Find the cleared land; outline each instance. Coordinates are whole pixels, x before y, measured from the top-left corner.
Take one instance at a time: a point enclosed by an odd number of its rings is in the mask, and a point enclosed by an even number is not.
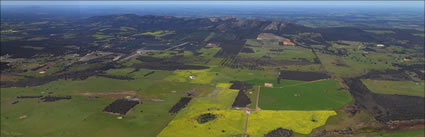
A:
[[[363,79],[362,81],[371,91],[375,93],[386,94],[395,94],[402,95],[419,96],[424,97],[425,95],[425,86],[424,81],[420,82],[404,81],[399,81],[379,80],[367,80]]]
[[[275,88],[261,87],[259,106],[261,109],[268,110],[329,110],[336,109],[341,107],[345,104],[351,101],[351,98],[349,92],[341,88],[338,83],[334,80],[325,80],[319,81],[308,82],[280,87]]]
[[[171,81],[182,82],[186,82],[203,84],[207,84],[211,82],[211,80],[213,80],[216,74],[212,72],[211,73],[209,69],[206,69],[202,70],[176,70],[174,73],[174,75],[172,75],[164,79]]]
[[[80,136],[105,137],[128,136],[146,136],[150,137],[155,136],[176,116],[168,114],[169,109],[182,97],[186,95],[185,91],[195,88],[198,96],[206,95],[214,89],[207,85],[199,85],[197,84],[172,82],[161,80],[173,73],[164,71],[157,71],[149,77],[129,81],[112,79],[101,77],[91,77],[85,80],[78,81],[64,80],[55,81],[44,85],[28,88],[2,88],[1,111],[1,136],[28,136],[37,137],[54,136],[71,137]],[[115,100],[107,96],[102,96],[102,93],[114,93],[118,91],[135,91],[135,96],[142,97],[143,103],[136,106],[121,119],[117,119],[117,116],[101,112],[105,107]],[[11,103],[17,100],[16,96],[23,96],[48,95],[48,92],[53,92],[52,96],[61,96],[72,95],[72,99],[52,102],[41,102],[37,99],[22,99],[16,104]],[[133,73],[136,77],[142,77],[150,70],[143,70]],[[99,96],[97,97],[87,96],[83,93],[92,93]],[[159,102],[149,101],[153,98],[164,100]]]

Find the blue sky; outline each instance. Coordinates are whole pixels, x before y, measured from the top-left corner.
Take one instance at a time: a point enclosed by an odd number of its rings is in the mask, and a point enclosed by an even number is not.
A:
[[[331,5],[338,6],[373,6],[396,7],[409,7],[424,8],[424,1],[1,1],[1,5],[5,6],[8,5],[148,5],[152,4],[159,5],[157,4],[180,5],[204,5],[202,4],[209,5],[314,5],[321,6],[325,5],[327,6]]]

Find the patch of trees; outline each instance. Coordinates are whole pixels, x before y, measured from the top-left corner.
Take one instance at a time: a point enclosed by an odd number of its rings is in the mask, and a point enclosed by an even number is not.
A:
[[[291,130],[280,128],[276,128],[278,129],[275,129],[264,135],[266,137],[292,137],[293,133],[293,131]]]
[[[138,100],[130,99],[117,99],[106,107],[103,111],[109,113],[110,113],[118,115],[124,115],[132,108],[138,104],[142,103]]]
[[[176,113],[185,107],[186,107],[186,105],[190,102],[192,98],[188,97],[183,97],[167,112],[172,113]]]
[[[217,118],[217,116],[211,113],[205,113],[207,114],[202,114],[196,118],[196,119],[199,124],[203,124],[213,120]]]
[[[324,73],[314,72],[310,72],[292,71],[288,71],[284,70],[280,72],[279,78],[282,79],[295,80],[308,81],[312,81],[317,80],[330,78],[330,76]]]
[[[44,102],[54,102],[60,100],[69,100],[73,97],[69,96],[45,96],[41,98],[40,99]]]
[[[372,92],[363,84],[359,78],[348,78],[343,81],[349,86],[349,90],[355,99],[356,103],[365,108],[379,121],[385,123],[389,121],[404,120],[425,119],[425,103],[424,105],[425,100],[423,97],[413,96],[399,95],[377,94]]]
[[[240,90],[233,103],[232,102],[232,107],[238,107],[240,108],[247,107],[247,105],[251,104],[251,100],[249,98],[245,93],[244,90]]]

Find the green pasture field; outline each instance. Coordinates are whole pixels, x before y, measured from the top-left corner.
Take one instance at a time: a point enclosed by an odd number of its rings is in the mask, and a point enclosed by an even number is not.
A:
[[[112,36],[108,35],[100,34],[102,33],[99,33],[92,35],[94,38],[99,39],[105,39],[112,38]]]
[[[1,136],[21,136],[44,137],[54,137],[58,136],[65,137],[85,136],[100,137],[133,136],[150,137],[155,136],[175,117],[167,112],[181,97],[186,95],[186,91],[196,88],[196,95],[203,96],[214,90],[214,86],[195,84],[164,81],[163,79],[172,73],[165,71],[157,71],[149,77],[129,81],[125,80],[118,80],[99,77],[91,77],[85,80],[80,81],[60,80],[43,85],[29,88],[2,88],[1,107]],[[142,99],[143,103],[136,106],[125,115],[123,119],[117,119],[116,115],[107,114],[102,112],[104,108],[114,100],[113,98],[100,96],[99,98],[87,97],[82,93],[113,93],[123,91],[131,91],[136,93],[136,96]],[[72,100],[62,100],[54,102],[42,102],[37,99],[22,99],[18,104],[11,104],[17,100],[15,96],[30,95],[42,95],[46,96],[48,92],[53,92],[52,96],[72,96]],[[135,73],[135,77],[141,77],[150,70],[142,70]],[[158,98],[165,101],[156,102],[148,101],[152,98]]]
[[[281,87],[271,88],[266,87],[262,87],[260,92],[259,107],[265,110],[330,110],[337,109],[341,107],[345,104],[351,101],[352,99],[348,91],[340,87],[337,81],[333,80],[324,80],[322,81],[306,82],[304,83],[289,85]]]
[[[200,65],[204,65],[206,64],[210,66],[214,66],[218,64],[219,58],[214,58],[214,55],[221,49],[219,48],[202,48],[198,51],[196,52],[200,55],[193,55],[193,52],[189,51],[184,51],[184,58],[181,60],[186,63],[184,64]]]
[[[300,84],[304,83],[308,83],[304,81],[293,80],[289,80],[281,79],[279,84],[277,83],[277,79],[275,78],[271,78],[273,79],[269,78],[270,79],[265,78],[264,79],[260,78],[258,79],[256,79],[244,81],[245,82],[256,85],[262,87],[264,87],[264,83],[272,83],[274,88],[280,88],[288,86]]]
[[[424,81],[419,82],[405,81],[399,81],[379,80],[369,80],[363,79],[362,81],[372,92],[382,94],[395,94],[402,95],[419,96],[424,97],[425,95],[425,86]]]
[[[336,111],[336,115],[331,117],[327,120],[326,124],[320,127],[313,130],[311,134],[314,135],[320,134],[323,130],[331,131],[336,130],[346,129],[350,128],[356,131],[365,130],[365,127],[378,127],[383,126],[383,124],[379,122],[366,110],[362,108],[354,115],[351,114],[346,112],[344,107],[337,110]],[[352,100],[351,102],[345,105],[346,106],[351,106],[355,103]],[[369,128],[369,130],[375,130],[377,129]]]
[[[171,81],[184,82],[196,83],[203,84],[209,84],[213,80],[216,75],[216,73],[210,72],[210,69],[203,69],[201,70],[176,70],[174,73],[174,75],[172,75],[164,79]],[[190,76],[195,76],[195,78],[191,79]]]
[[[119,76],[130,76],[130,74],[128,74],[136,69],[132,68],[121,68],[119,69],[111,69],[106,71],[106,74],[110,75]]]
[[[275,60],[283,60],[298,61],[302,58],[312,62],[315,57],[311,50],[309,49],[298,46],[286,46],[278,45],[278,41],[272,40],[264,40],[260,41],[248,39],[246,43],[248,45],[252,45],[250,46],[246,46],[246,48],[250,48],[256,53],[239,53],[238,57],[249,58],[260,58],[264,56],[268,56]],[[281,49],[284,51],[278,52],[269,51],[273,49],[275,50],[277,49]]]
[[[175,34],[175,31],[161,30],[157,31],[151,32],[146,32],[133,35],[134,36],[143,36],[147,35],[157,37],[155,38],[159,38],[167,35]]]
[[[341,77],[353,77],[362,75],[373,69],[374,70],[397,69],[396,67],[392,66],[392,62],[394,61],[394,57],[391,57],[387,55],[378,53],[370,54],[364,56],[361,54],[352,54],[348,56],[338,56],[325,54],[321,53],[317,53],[319,57],[320,60],[324,66],[327,72],[334,76]],[[338,66],[337,64],[344,64]]]
[[[211,72],[216,72],[219,74],[214,78],[213,82],[228,82],[236,80],[241,81],[253,80],[258,79],[276,79],[276,72],[274,72],[270,70],[261,71],[259,70],[239,69],[233,69],[226,67],[216,67],[212,69],[211,68]]]

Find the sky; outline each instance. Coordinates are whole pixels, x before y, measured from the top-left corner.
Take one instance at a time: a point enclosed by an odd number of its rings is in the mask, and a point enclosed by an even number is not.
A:
[[[173,5],[290,5],[303,5],[316,6],[314,5],[321,6],[373,6],[396,7],[409,7],[424,8],[424,1],[206,1],[208,0],[200,1],[76,1],[72,0],[66,1],[10,1],[6,0],[6,1],[2,0],[0,4],[4,6],[11,5],[158,5],[162,4]]]

